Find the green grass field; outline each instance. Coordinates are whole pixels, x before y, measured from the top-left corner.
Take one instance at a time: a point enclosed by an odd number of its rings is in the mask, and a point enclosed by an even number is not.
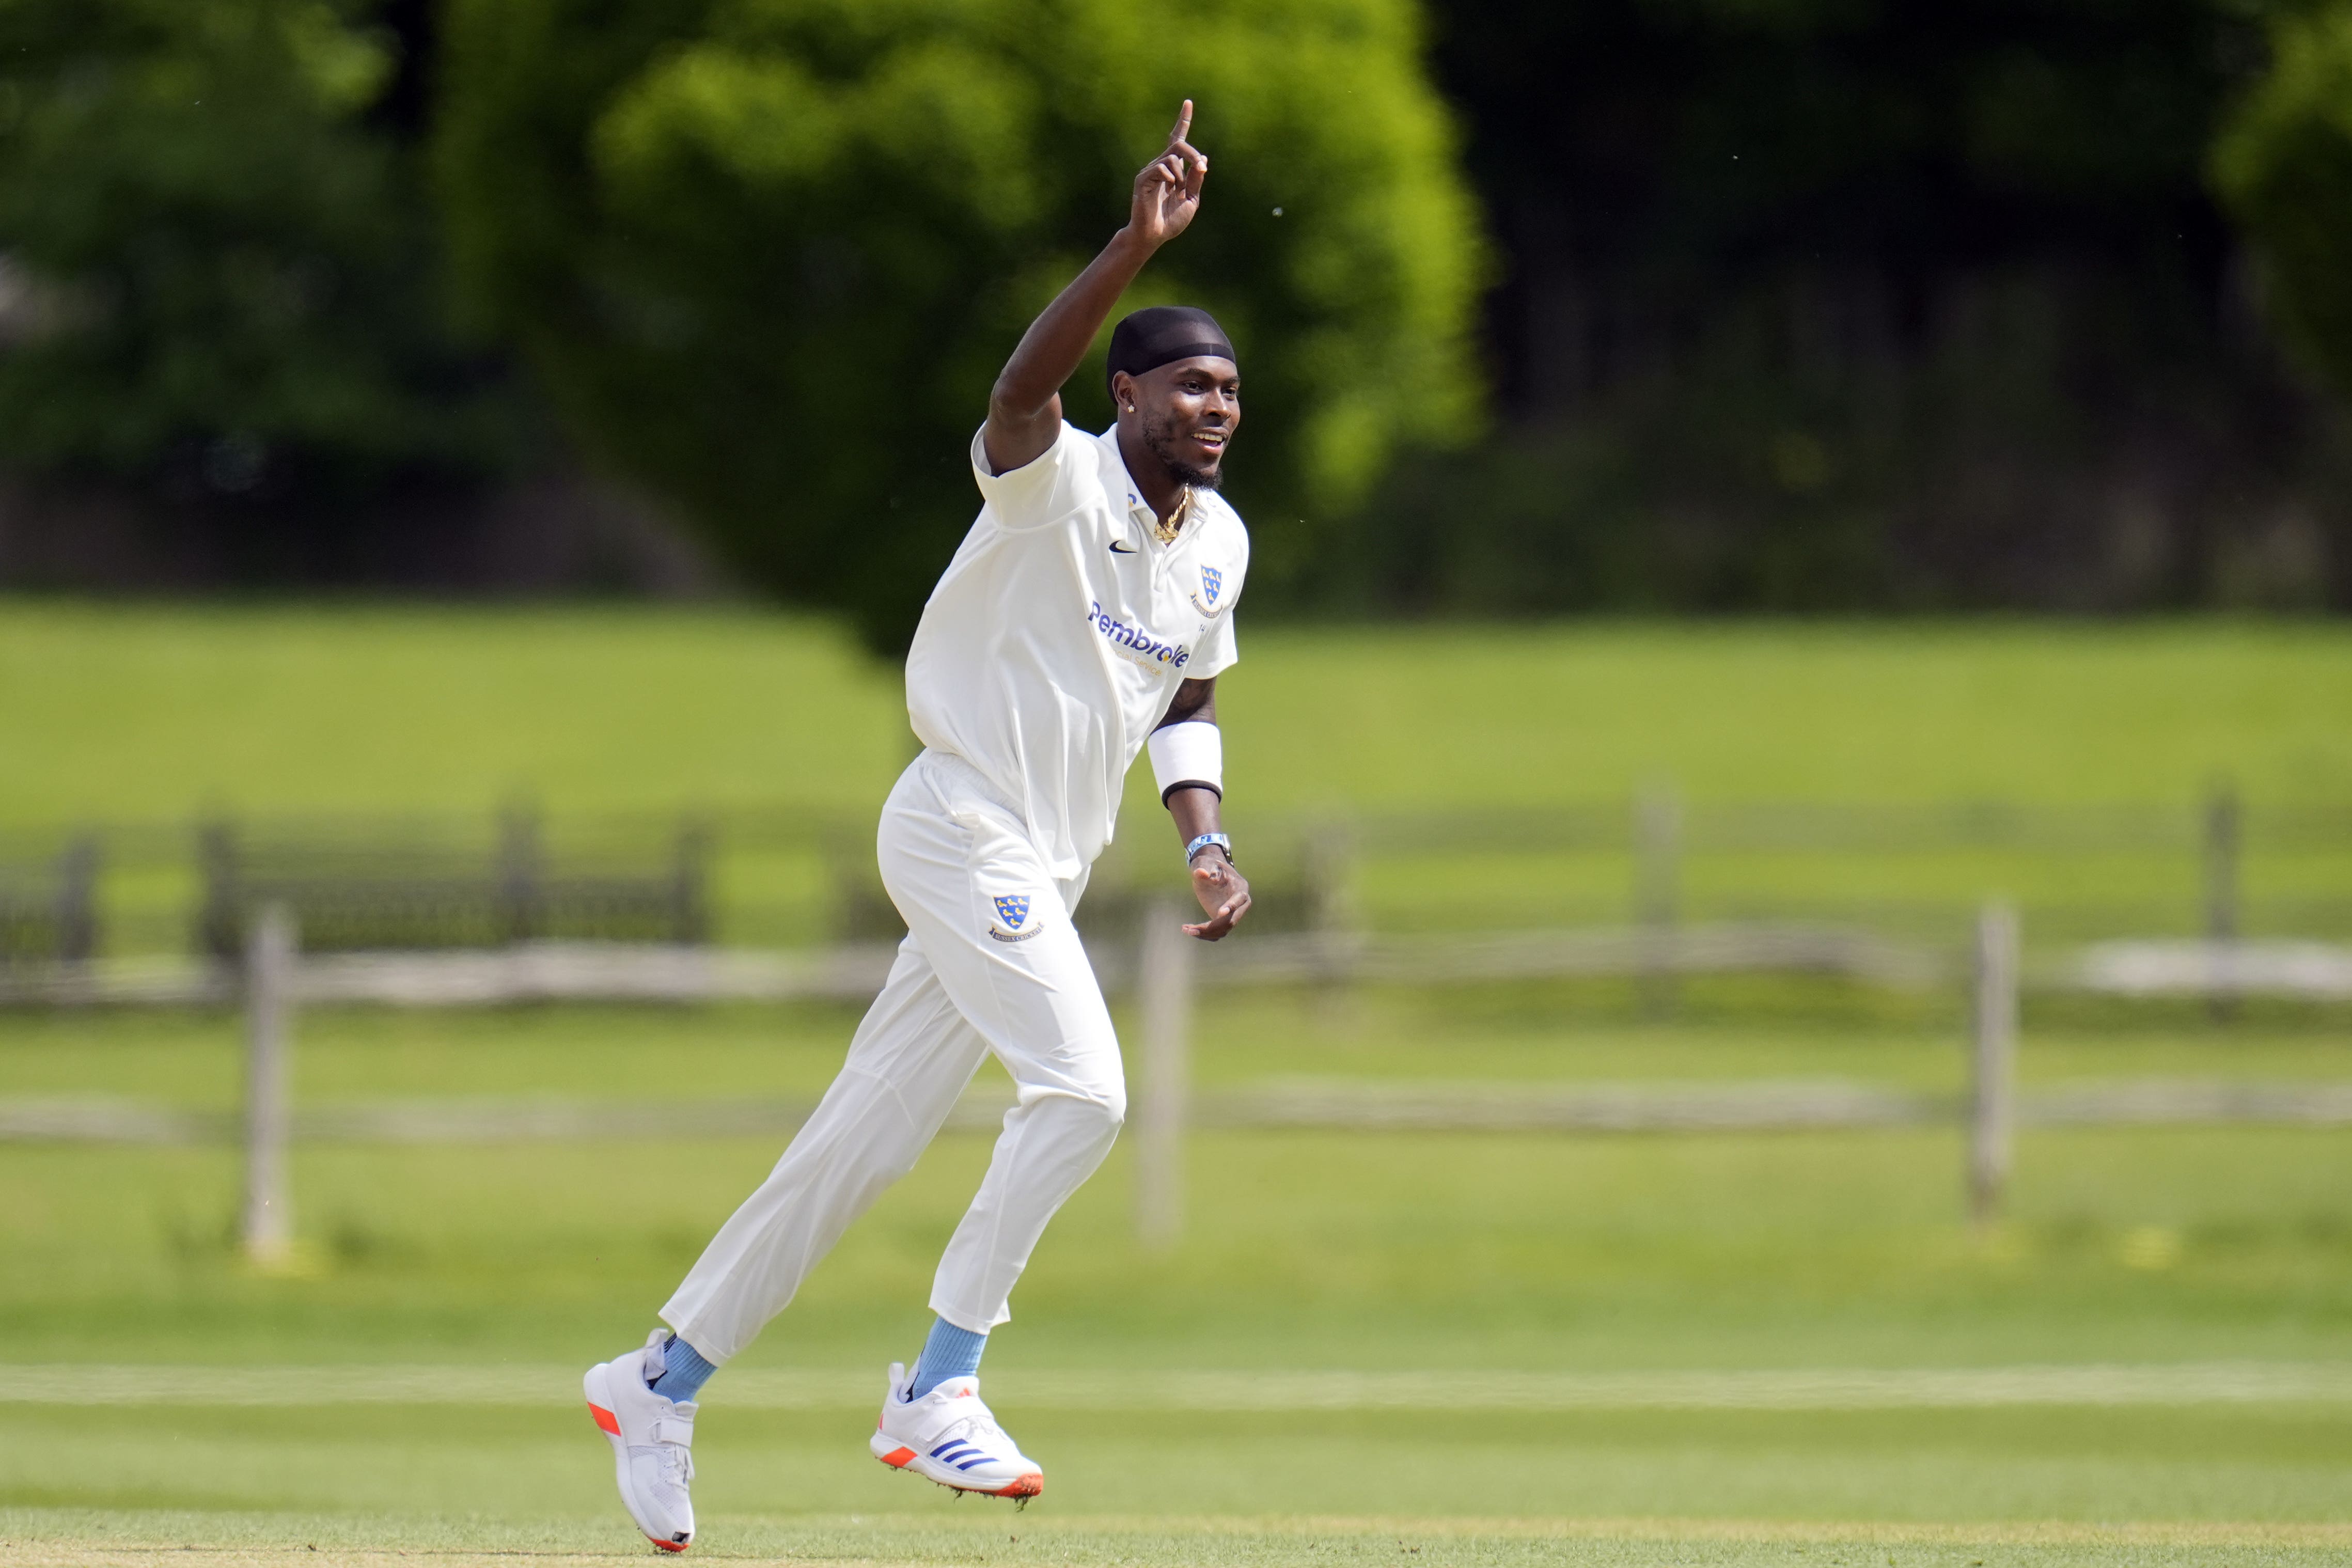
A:
[[[2352,793],[2352,631],[2325,623],[2181,624],[1748,624],[1246,630],[1243,662],[1220,683],[1235,795],[1267,807],[1530,804],[1613,797],[1663,777],[1700,799],[2189,801],[2224,773],[2257,800],[2340,801]],[[122,609],[22,602],[0,604],[0,726],[12,750],[0,783],[0,824],[178,817],[214,801],[256,810],[478,810],[528,790],[558,810],[789,802],[869,813],[908,753],[898,672],[854,658],[843,642],[810,622],[746,611],[287,609]]]
[[[1985,1234],[1962,1223],[1958,1137],[1949,1131],[1635,1138],[1238,1132],[1191,1140],[1183,1243],[1164,1257],[1138,1248],[1124,1150],[1056,1223],[990,1353],[991,1397],[1052,1477],[1026,1512],[950,1500],[866,1458],[871,1384],[919,1342],[929,1269],[988,1153],[985,1138],[952,1133],[849,1237],[784,1319],[711,1389],[697,1448],[705,1554],[882,1563],[1992,1565],[2345,1563],[2352,1539],[2352,1135],[2335,1129],[2032,1130],[2007,1218]],[[226,1149],[0,1143],[0,1558],[27,1563],[602,1557],[643,1552],[611,1503],[604,1448],[575,1405],[576,1368],[635,1340],[709,1231],[775,1157],[774,1141],[726,1135],[669,1150],[649,1183],[614,1150],[561,1143],[302,1146],[296,1161],[299,1268],[257,1274],[228,1244],[238,1169]],[[2352,636],[2326,625],[1719,626],[1252,631],[1224,698],[1236,812],[1606,800],[1669,776],[1695,800],[2187,804],[2224,773],[2256,804],[2331,805],[2352,795]],[[0,605],[0,828],[174,820],[217,804],[257,811],[478,811],[528,792],[561,815],[680,805],[868,812],[908,752],[894,682],[808,623],[744,612],[111,609]],[[1694,982],[1666,1020],[1607,984],[1209,996],[1197,1021],[1197,1076],[1209,1088],[1299,1079],[1567,1083],[1822,1079],[1956,1090],[1965,1022],[1955,996],[1878,994],[1815,980]],[[710,1100],[810,1094],[831,1074],[852,1017],[815,1006],[306,1014],[296,1093],[309,1108],[432,1100]],[[2134,1077],[2352,1079],[2340,1009],[2095,1005],[2030,1002],[2021,1070],[2029,1087]],[[1759,858],[1694,866],[1694,901],[1873,908],[2007,889],[2190,919],[2194,861]],[[225,1015],[0,1014],[0,1101],[108,1097],[225,1111],[238,1094],[237,1025]],[[1365,900],[1391,928],[1590,918],[1621,900],[1623,868],[1604,858],[1399,856],[1367,866]],[[2352,886],[2337,861],[2256,858],[2257,907],[2287,912]],[[1119,1417],[1127,1387],[1288,1390]],[[1356,1397],[1356,1376],[1403,1377],[1418,1394]]]
[[[2193,1564],[2287,1568],[2340,1563],[2348,1537],[2340,1527],[2063,1526],[1717,1526],[1706,1521],[1487,1520],[1472,1523],[1412,1515],[1333,1519],[1165,1516],[1105,1520],[1075,1526],[1030,1518],[1014,1521],[911,1521],[852,1515],[742,1519],[733,1544],[694,1551],[731,1560],[1002,1564],[1201,1564],[1207,1568],[1287,1568],[1297,1563],[1590,1564],[1601,1568],[1742,1568],[1761,1563],[1872,1568],[1889,1556],[1904,1568],[2000,1568],[2116,1564],[2145,1568]],[[441,1521],[417,1526],[377,1517],[162,1512],[128,1518],[117,1512],[0,1510],[11,1560],[41,1568],[124,1568],[140,1563],[211,1562],[230,1568],[286,1562],[383,1564],[416,1558],[470,1568],[524,1559],[556,1565],[608,1562],[620,1555],[587,1531],[557,1524],[494,1531]]]
[[[2169,625],[1841,624],[1264,630],[1223,684],[1235,828],[1340,811],[1596,805],[1615,813],[1637,789],[1667,784],[1693,801],[2154,806],[2178,812],[2183,840],[2177,852],[1709,852],[1686,866],[1685,904],[1694,918],[1769,910],[1947,933],[1955,914],[1996,891],[2025,902],[2031,936],[2126,921],[2150,931],[2193,925],[2200,872],[2188,828],[2196,802],[2217,779],[2233,780],[2255,812],[2245,871],[2248,929],[2304,935],[2341,923],[2352,849],[2273,845],[2262,830],[2266,808],[2336,805],[2352,794],[2352,635],[2332,625],[2210,622]],[[811,622],[747,611],[105,608],[21,602],[0,605],[0,730],[11,746],[0,780],[0,837],[92,820],[147,829],[113,844],[109,940],[126,952],[179,946],[193,890],[185,825],[198,813],[486,814],[510,799],[542,802],[555,828],[591,814],[703,809],[788,833],[795,823],[867,822],[909,750],[897,679]],[[1606,921],[1625,918],[1633,869],[1623,852],[1448,853],[1375,838],[1359,845],[1366,915],[1390,930]],[[791,944],[824,936],[835,892],[811,851],[722,837],[718,887],[722,940]],[[1118,859],[1150,866],[1167,850],[1145,783],[1134,784]]]

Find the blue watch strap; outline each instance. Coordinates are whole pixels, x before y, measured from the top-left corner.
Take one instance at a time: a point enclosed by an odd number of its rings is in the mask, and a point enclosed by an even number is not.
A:
[[[1189,868],[1192,863],[1203,849],[1213,846],[1223,849],[1229,864],[1234,864],[1231,839],[1223,833],[1208,833],[1195,837],[1186,846],[1185,858]]]

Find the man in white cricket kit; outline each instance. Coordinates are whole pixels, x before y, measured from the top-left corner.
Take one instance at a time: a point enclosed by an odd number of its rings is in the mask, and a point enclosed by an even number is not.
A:
[[[909,929],[885,986],[856,1031],[842,1071],[764,1184],[729,1218],[660,1314],[669,1328],[585,1375],[586,1399],[614,1448],[622,1501],[655,1545],[681,1552],[692,1542],[690,1443],[698,1387],[777,1315],[850,1223],[915,1163],[987,1054],[994,1053],[1018,1087],[983,1183],[940,1261],[929,1302],[938,1317],[912,1374],[895,1363],[871,1451],[886,1463],[961,1490],[1024,1500],[1043,1489],[1043,1473],[997,1425],[978,1394],[979,1356],[1048,1220],[1108,1153],[1125,1112],[1121,1061],[1108,1011],[1071,921],[1093,862],[1110,840],[1125,773],[1147,745],[1205,919],[1185,931],[1215,942],[1245,915],[1251,898],[1219,826],[1223,773],[1213,682],[1236,658],[1232,620],[1249,558],[1242,521],[1216,493],[1223,452],[1239,422],[1239,374],[1231,343],[1205,311],[1161,307],[1126,317],[1114,332],[1109,364],[1116,426],[1090,437],[1063,422],[1059,395],[1117,301],[1159,247],[1185,229],[1198,207],[1208,161],[1189,144],[1189,100],[1162,153],[1138,174],[1129,223],[1032,325],[1000,376],[970,456],[984,507],[929,600],[907,664],[908,713],[923,748],[885,803],[877,839],[883,881]]]

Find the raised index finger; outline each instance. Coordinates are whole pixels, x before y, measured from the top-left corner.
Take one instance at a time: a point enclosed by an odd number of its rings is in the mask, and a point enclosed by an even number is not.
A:
[[[1193,101],[1188,99],[1182,101],[1178,118],[1169,138],[1169,145],[1172,148],[1184,142],[1187,138],[1193,113]]]

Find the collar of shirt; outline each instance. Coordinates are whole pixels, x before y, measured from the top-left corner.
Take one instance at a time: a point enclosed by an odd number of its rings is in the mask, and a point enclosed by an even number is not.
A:
[[[1130,519],[1141,525],[1150,535],[1164,546],[1175,544],[1194,515],[1195,489],[1185,485],[1173,516],[1163,521],[1148,501],[1143,500],[1118,443],[1118,432],[1115,425],[1099,437],[1116,462],[1126,488]]]

